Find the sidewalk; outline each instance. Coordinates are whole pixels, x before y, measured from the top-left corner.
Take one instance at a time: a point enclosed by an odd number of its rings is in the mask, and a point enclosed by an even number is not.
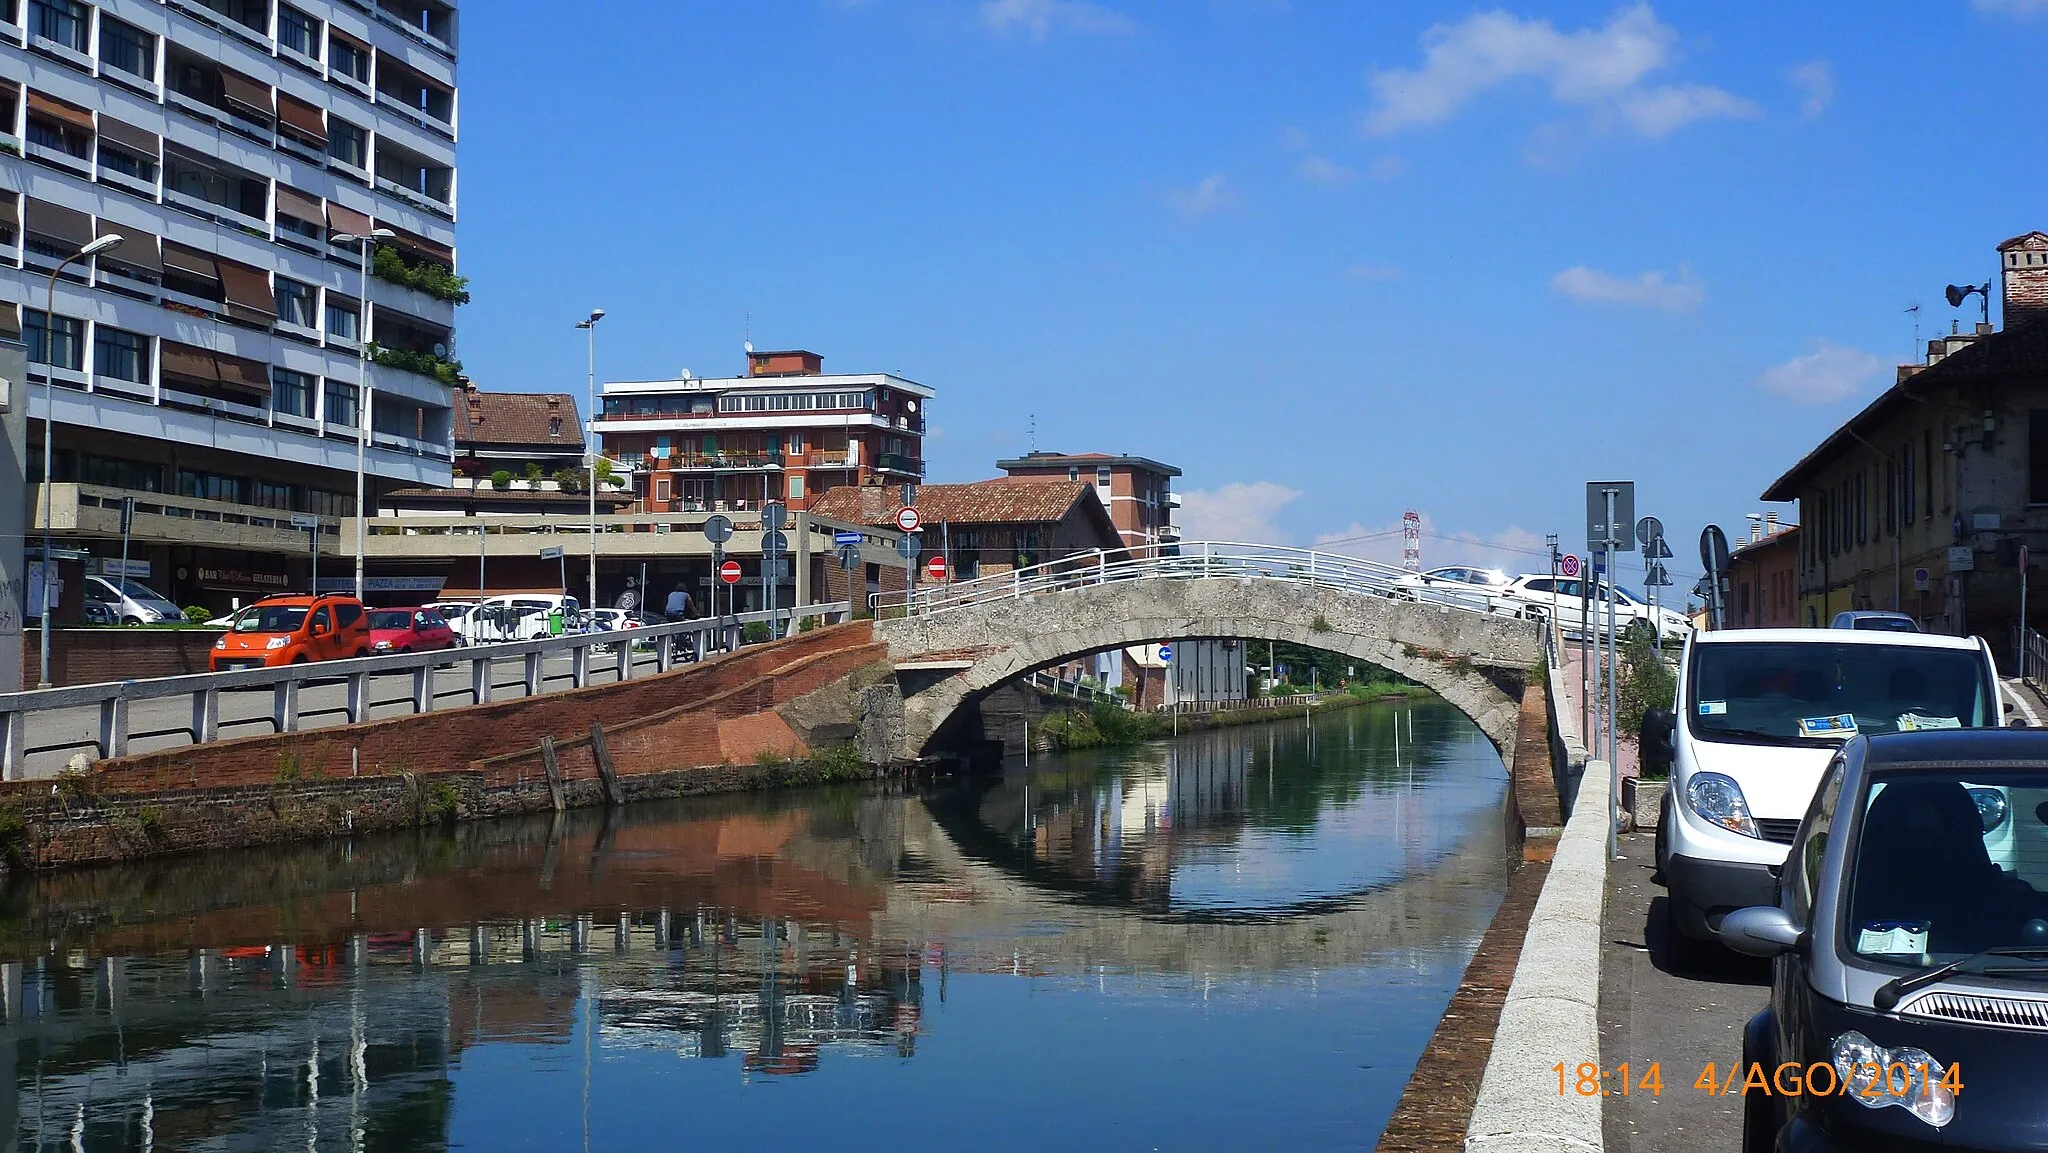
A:
[[[1635,733],[1623,732],[1618,735],[1615,758],[1622,778],[1636,777],[1640,771]],[[1581,671],[1579,657],[1579,648],[1577,642],[1568,642],[1566,653],[1567,664],[1573,679],[1571,690],[1574,697],[1579,697]],[[1597,743],[1588,735],[1587,744],[1593,756],[1604,758],[1607,754],[1604,730]],[[1562,722],[1572,727],[1572,731],[1578,731],[1578,718],[1561,718]]]

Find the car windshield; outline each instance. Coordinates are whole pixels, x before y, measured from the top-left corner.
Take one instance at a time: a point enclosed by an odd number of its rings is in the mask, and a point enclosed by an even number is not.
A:
[[[1911,633],[1919,632],[1917,626],[1912,620],[1894,617],[1866,617],[1854,620],[1853,628],[1857,630],[1884,631]]]
[[[115,586],[127,597],[139,601],[165,602],[166,598],[149,587],[131,579],[107,577],[102,579]]]
[[[1694,734],[1702,739],[1790,745],[1867,734],[1996,724],[1996,699],[1991,697],[1976,651],[1888,644],[1760,643],[1699,644],[1695,648],[1686,709]]]
[[[304,622],[308,611],[305,606],[293,605],[254,606],[237,617],[233,627],[236,632],[288,633],[297,631]]]
[[[372,610],[369,614],[369,627],[374,630],[402,630],[410,628],[414,616],[410,610]]]
[[[1878,777],[1860,798],[1861,824],[1850,862],[1853,867],[1843,944],[1856,955],[1885,963],[1921,967],[1943,964],[1990,949],[2029,949],[2048,944],[2048,777],[2048,770],[2002,771],[1973,778],[1968,769],[1947,768]],[[2048,971],[2015,958],[1991,958],[1972,970],[2001,977]]]

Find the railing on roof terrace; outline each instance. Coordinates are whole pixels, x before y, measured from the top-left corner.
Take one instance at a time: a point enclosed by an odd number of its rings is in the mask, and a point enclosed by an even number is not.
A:
[[[1539,608],[1480,593],[1465,593],[1424,585],[1416,574],[1395,566],[1345,555],[1289,547],[1233,542],[1182,542],[1170,556],[1157,547],[1093,550],[976,579],[920,586],[912,590],[870,594],[871,608],[900,607],[912,615],[929,615],[992,602],[1080,589],[1122,580],[1195,579],[1275,580],[1335,589],[1389,599],[1432,604],[1444,609],[1523,618],[1537,617]]]

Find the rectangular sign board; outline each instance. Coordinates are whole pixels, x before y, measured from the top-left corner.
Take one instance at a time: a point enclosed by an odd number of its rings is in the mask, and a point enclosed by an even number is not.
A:
[[[1611,539],[1616,552],[1636,552],[1634,494],[1632,481],[1612,481],[1608,482],[1588,482],[1586,486],[1587,540],[1590,548],[1601,551]],[[1607,492],[1614,491],[1612,525],[1607,522]]]
[[[835,533],[834,538],[835,546],[860,546],[864,540],[864,535],[857,531],[841,531]]]

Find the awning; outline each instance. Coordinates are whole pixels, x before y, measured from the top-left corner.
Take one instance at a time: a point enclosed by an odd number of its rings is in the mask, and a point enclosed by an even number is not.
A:
[[[263,270],[225,259],[218,259],[217,264],[230,314],[242,319],[256,321],[268,325],[276,320],[275,304],[268,276]]]
[[[366,237],[373,229],[373,222],[369,216],[330,200],[326,202],[327,223],[334,232]]]
[[[314,105],[291,96],[280,91],[277,96],[278,116],[282,123],[315,140],[324,148],[328,140],[322,111]]]
[[[244,388],[267,396],[270,391],[268,367],[262,363],[164,339],[160,349],[160,366],[164,374],[204,383],[221,383]]]
[[[93,239],[93,227],[91,218],[88,214],[33,198],[28,198],[26,231],[61,241],[75,249],[82,248]]]
[[[100,134],[103,139],[141,152],[153,159],[159,156],[161,149],[160,140],[156,134],[113,119],[102,119],[99,126]]]
[[[162,245],[162,261],[165,268],[202,279],[214,281],[220,281],[220,273],[214,257],[166,240]]]
[[[30,115],[44,115],[81,129],[89,134],[95,131],[92,114],[90,110],[63,102],[31,90],[27,94]]]
[[[291,216],[315,225],[322,225],[325,219],[321,200],[280,183],[275,186],[276,209],[278,213]]]
[[[392,229],[398,235],[393,243],[425,256],[429,259],[452,268],[454,263],[454,250],[449,247],[404,230]]]
[[[271,88],[254,79],[223,67],[220,72],[224,96],[228,101],[266,118],[276,116]]]
[[[163,266],[158,251],[159,237],[146,231],[122,225],[101,218],[96,221],[97,236],[117,234],[123,238],[121,244],[105,254],[106,258],[130,266],[160,273]]]

